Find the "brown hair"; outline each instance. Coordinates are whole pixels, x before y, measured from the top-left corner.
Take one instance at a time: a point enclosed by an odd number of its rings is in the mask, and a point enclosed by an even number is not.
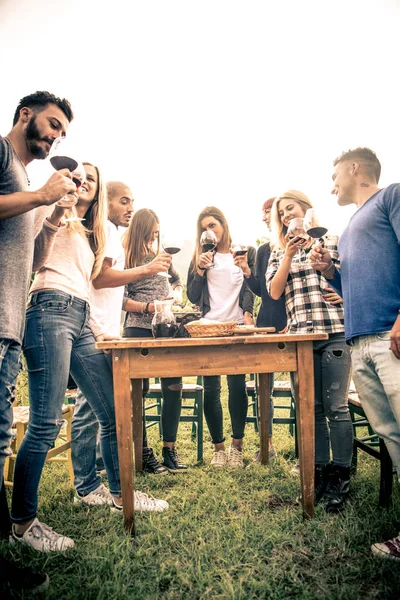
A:
[[[144,257],[150,254],[149,245],[154,227],[159,224],[159,219],[155,212],[150,209],[144,208],[135,212],[131,220],[128,228],[123,237],[123,245],[125,250],[126,262],[125,268],[132,268],[142,264]],[[158,238],[156,255],[160,250],[160,239]]]
[[[279,202],[284,199],[292,200],[300,205],[304,212],[308,209],[313,207],[311,202],[306,195],[299,191],[295,190],[290,190],[275,198],[271,211],[271,228],[274,246],[280,249],[284,249],[286,246],[286,242],[285,237],[287,233],[287,228],[283,223],[280,215],[279,214]]]
[[[223,234],[221,240],[219,240],[218,245],[230,247],[232,240],[226,218],[220,209],[213,206],[210,206],[203,209],[197,218],[196,237],[195,248],[192,259],[193,265],[193,270],[195,273],[199,261],[199,257],[202,252],[202,249],[200,243],[200,238],[203,230],[201,223],[205,217],[212,217],[220,223],[223,229]]]
[[[337,166],[339,163],[347,161],[354,161],[360,164],[368,176],[378,183],[381,172],[381,165],[375,153],[370,149],[366,147],[358,147],[358,148],[344,152],[333,161],[333,166]]]

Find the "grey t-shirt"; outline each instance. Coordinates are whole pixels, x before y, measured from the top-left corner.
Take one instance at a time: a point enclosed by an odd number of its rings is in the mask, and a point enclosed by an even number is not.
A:
[[[22,343],[25,321],[26,302],[31,274],[34,245],[34,210],[5,220],[0,219],[0,338],[16,340],[17,342]],[[0,194],[5,195],[28,190],[28,179],[25,169],[8,140],[0,136]]]

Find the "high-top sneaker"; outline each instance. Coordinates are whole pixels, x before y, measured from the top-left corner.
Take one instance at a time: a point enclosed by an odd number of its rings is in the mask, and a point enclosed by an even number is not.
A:
[[[142,458],[143,472],[148,473],[159,475],[160,474],[168,474],[168,469],[159,462],[154,453],[152,448],[144,447],[142,453]]]
[[[326,509],[327,513],[337,513],[342,509],[349,494],[350,488],[350,467],[345,467],[333,464],[332,464],[329,471],[326,489],[324,496],[327,500]]]
[[[163,460],[162,462],[163,466],[167,468],[171,472],[175,473],[186,472],[188,467],[181,463],[176,452],[175,447],[173,448],[163,447],[162,452],[163,456]]]

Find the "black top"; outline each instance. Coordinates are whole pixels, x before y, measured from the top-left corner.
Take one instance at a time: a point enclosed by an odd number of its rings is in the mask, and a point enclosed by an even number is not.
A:
[[[258,296],[262,298],[260,309],[257,318],[256,325],[260,327],[275,327],[277,333],[281,331],[286,325],[287,320],[286,316],[285,299],[284,294],[279,300],[273,300],[269,295],[266,286],[266,275],[267,267],[271,251],[269,242],[258,247],[256,261],[256,271],[254,276],[253,270],[251,275],[247,280],[248,287]]]
[[[187,282],[187,297],[192,303],[200,307],[202,315],[205,316],[210,309],[210,302],[207,281],[207,269],[204,273],[204,276],[200,276],[197,271],[193,272],[193,260],[189,266]],[[243,311],[253,314],[254,300],[254,295],[247,284],[249,280],[245,278],[239,295],[239,305]],[[255,259],[256,253],[254,248],[249,247],[248,252],[248,264],[253,274],[255,265]]]

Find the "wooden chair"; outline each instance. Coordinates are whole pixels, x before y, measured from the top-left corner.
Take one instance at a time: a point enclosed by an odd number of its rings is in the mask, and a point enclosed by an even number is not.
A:
[[[357,469],[358,459],[358,450],[359,448],[380,461],[380,483],[379,506],[385,508],[390,508],[392,501],[393,469],[393,465],[385,444],[383,440],[376,435],[369,423],[358,396],[357,392],[350,392],[348,398],[350,414],[352,419],[354,435],[353,451],[352,470],[355,473]],[[357,437],[357,429],[361,427],[367,428],[369,436]]]
[[[73,487],[74,477],[71,456],[71,427],[74,408],[72,404],[64,404],[62,410],[62,414],[65,424],[61,429],[57,439],[62,441],[47,452],[46,462],[67,462],[71,487]],[[5,460],[4,475],[4,480],[6,486],[13,486],[13,476],[16,457],[26,432],[29,420],[29,406],[18,406],[13,406],[13,423],[12,427],[13,433],[13,439],[11,445],[12,454]]]
[[[182,394],[182,411],[192,411],[192,414],[181,414],[180,418],[180,422],[192,422],[192,441],[197,440],[197,462],[203,462],[203,386],[202,377],[197,377],[197,383],[188,383],[183,381]],[[158,423],[160,436],[162,438],[161,410],[162,392],[160,378],[156,378],[153,383],[150,383],[149,391],[146,397],[148,399],[155,399],[154,403],[149,404],[145,402],[145,416],[146,428],[150,427]],[[147,414],[149,410],[156,408],[156,414]],[[192,400],[188,404],[186,400]]]

